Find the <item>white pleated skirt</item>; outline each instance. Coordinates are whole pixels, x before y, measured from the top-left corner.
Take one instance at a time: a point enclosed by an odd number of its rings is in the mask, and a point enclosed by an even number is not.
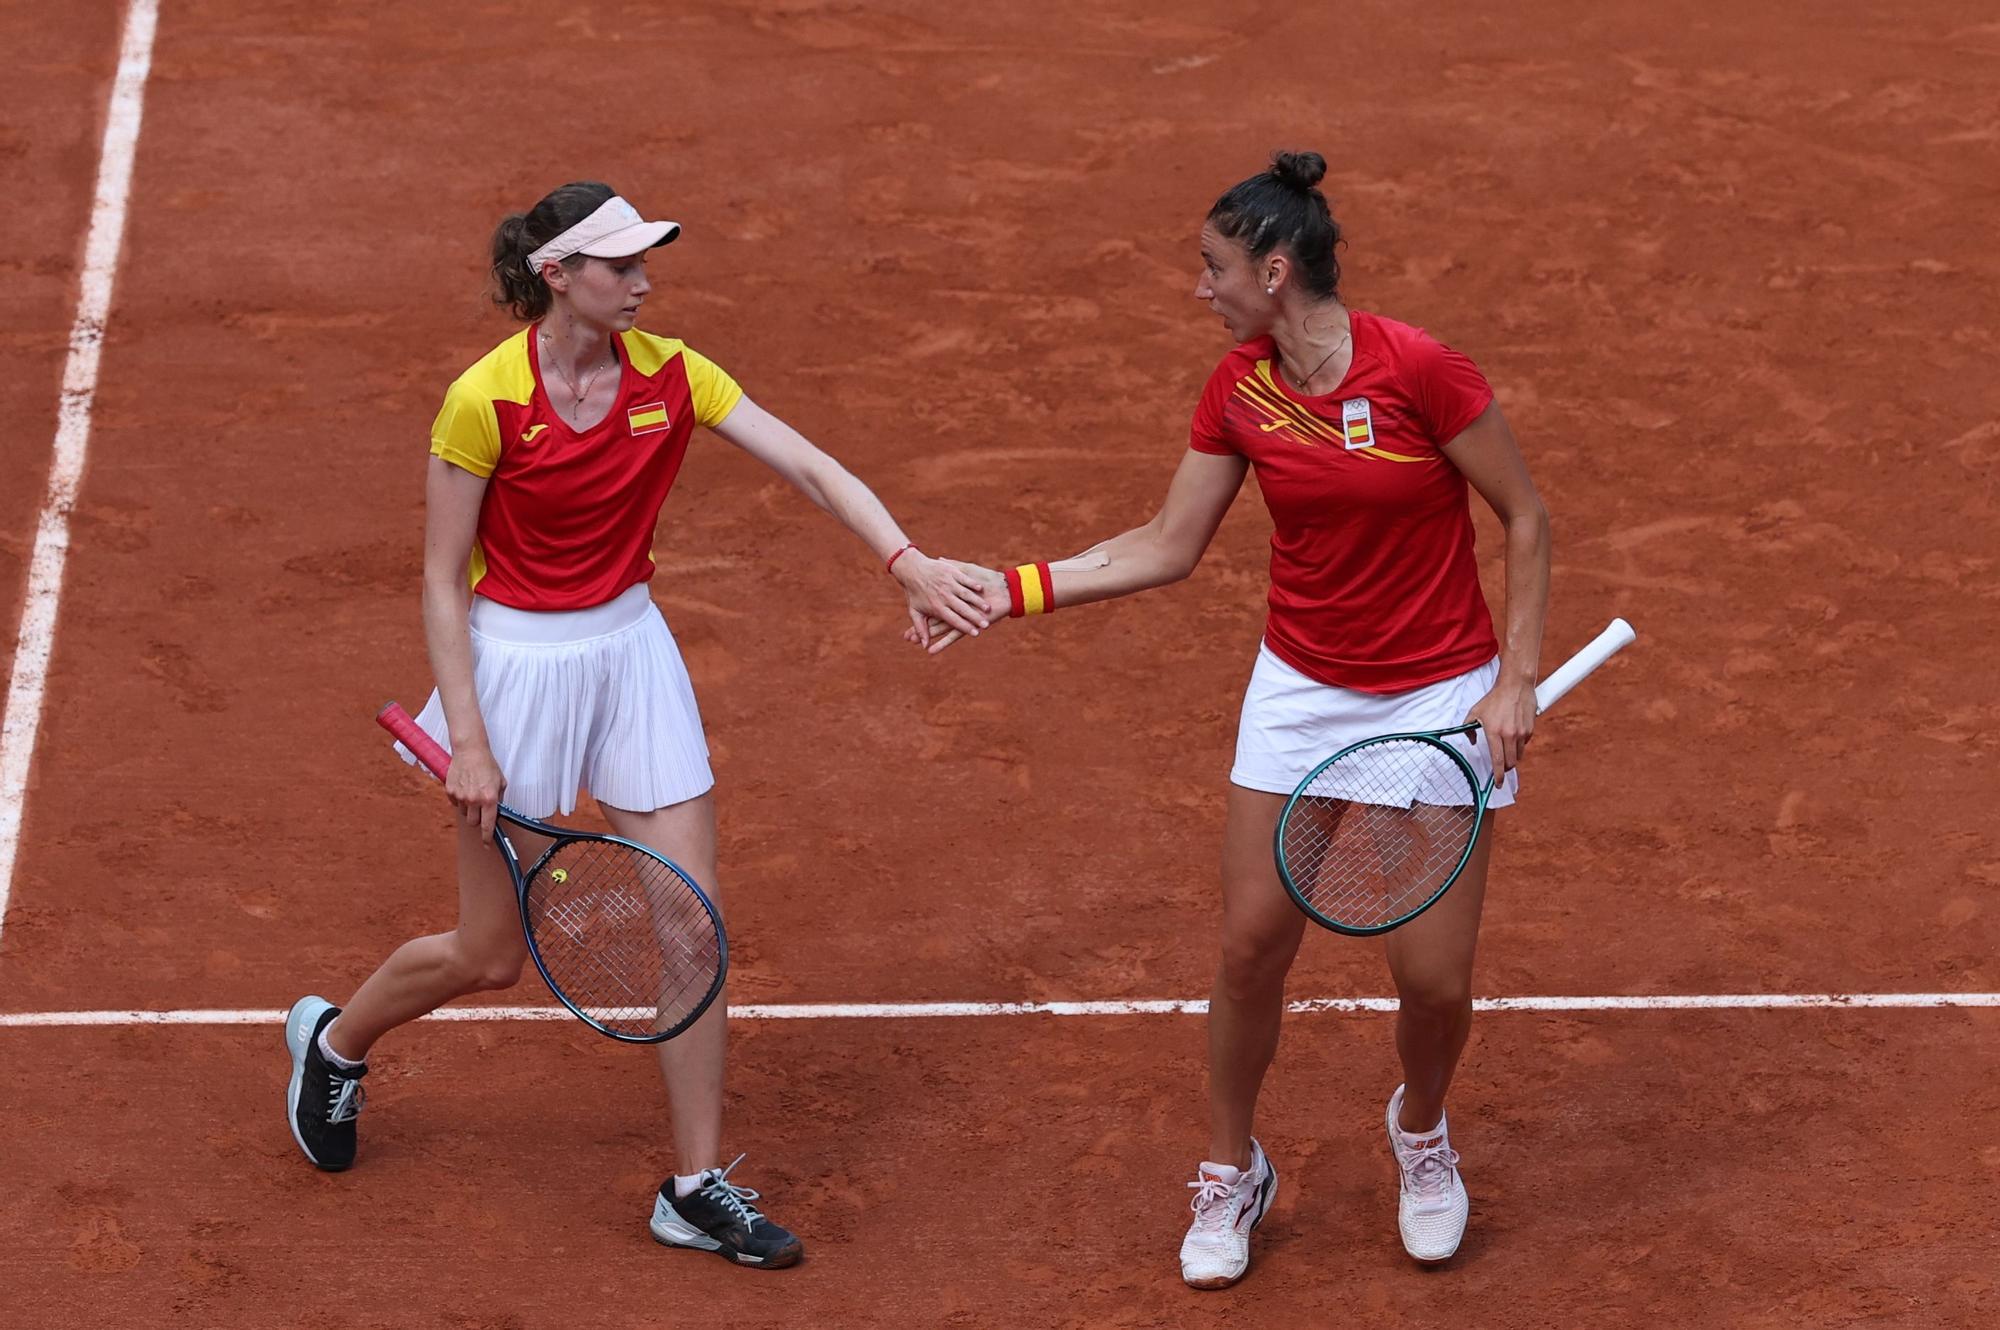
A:
[[[1244,699],[1231,782],[1249,789],[1289,795],[1318,764],[1349,745],[1384,734],[1443,730],[1462,724],[1468,710],[1491,690],[1500,672],[1498,658],[1461,675],[1396,694],[1374,694],[1325,684],[1306,676],[1262,644]],[[1468,803],[1461,777],[1455,782],[1441,782],[1437,790],[1411,789],[1408,799],[1437,804]],[[1482,786],[1492,773],[1492,761],[1487,743],[1450,739],[1469,760]],[[1518,789],[1518,770],[1508,772],[1493,790],[1487,807],[1500,808],[1514,804]]]
[[[696,700],[679,648],[643,582],[602,605],[576,611],[526,612],[474,595],[470,617],[475,689],[490,743],[506,783],[503,801],[518,813],[537,818],[575,811],[580,787],[604,805],[643,813],[698,797],[715,784]],[[449,738],[440,696],[434,691],[415,721],[449,751]],[[397,744],[406,762],[415,759]]]

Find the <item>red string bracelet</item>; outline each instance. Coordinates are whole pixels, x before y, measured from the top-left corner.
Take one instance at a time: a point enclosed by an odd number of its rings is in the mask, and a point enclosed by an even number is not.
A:
[[[907,543],[887,558],[884,571],[892,573],[895,562],[905,553],[917,549],[914,543]]]

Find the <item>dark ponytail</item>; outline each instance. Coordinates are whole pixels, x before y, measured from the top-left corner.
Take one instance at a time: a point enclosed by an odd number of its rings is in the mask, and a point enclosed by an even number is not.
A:
[[[527,256],[586,217],[616,194],[609,185],[597,182],[571,182],[549,193],[526,214],[510,214],[499,224],[492,239],[493,302],[510,310],[516,318],[529,323],[548,313],[553,295],[541,273],[528,269]],[[581,255],[562,260],[565,267],[581,266]]]
[[[1304,291],[1319,299],[1338,298],[1340,270],[1336,249],[1342,242],[1341,232],[1318,185],[1325,175],[1326,161],[1318,152],[1275,152],[1271,168],[1237,184],[1218,199],[1206,219],[1220,235],[1238,242],[1252,258],[1261,258],[1283,243],[1298,267]]]

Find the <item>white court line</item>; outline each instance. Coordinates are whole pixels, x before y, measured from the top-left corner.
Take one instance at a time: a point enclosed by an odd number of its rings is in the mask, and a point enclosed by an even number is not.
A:
[[[1475,1010],[1486,1012],[1556,1012],[1698,1010],[2000,1008],[2000,993],[1906,993],[1552,996],[1474,999]],[[779,1020],[973,1018],[1042,1015],[1058,1017],[1205,1014],[1209,1004],[1205,999],[1024,1002],[960,1002],[753,1004],[730,1007],[732,1019]],[[0,1013],[0,1028],[166,1025],[211,1026],[277,1024],[285,1020],[286,1010],[185,1009],[181,1010],[115,1010]],[[549,1006],[471,1006],[444,1008],[422,1019],[455,1022],[561,1021],[573,1018],[565,1008]],[[1391,997],[1297,999],[1286,1005],[1292,1014],[1393,1012],[1398,1004]]]
[[[108,110],[77,306],[64,370],[50,475],[32,552],[0,736],[0,928],[4,922],[18,846],[27,779],[37,738],[69,538],[69,522],[85,462],[102,345],[124,231],[127,203],[156,26],[157,0],[133,0],[128,14]]]

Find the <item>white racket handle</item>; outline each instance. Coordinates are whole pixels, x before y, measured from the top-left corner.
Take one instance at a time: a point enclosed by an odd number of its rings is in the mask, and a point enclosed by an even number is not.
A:
[[[1536,688],[1537,714],[1546,712],[1579,683],[1623,648],[1635,640],[1635,630],[1622,618],[1616,618],[1600,634],[1568,660]]]

